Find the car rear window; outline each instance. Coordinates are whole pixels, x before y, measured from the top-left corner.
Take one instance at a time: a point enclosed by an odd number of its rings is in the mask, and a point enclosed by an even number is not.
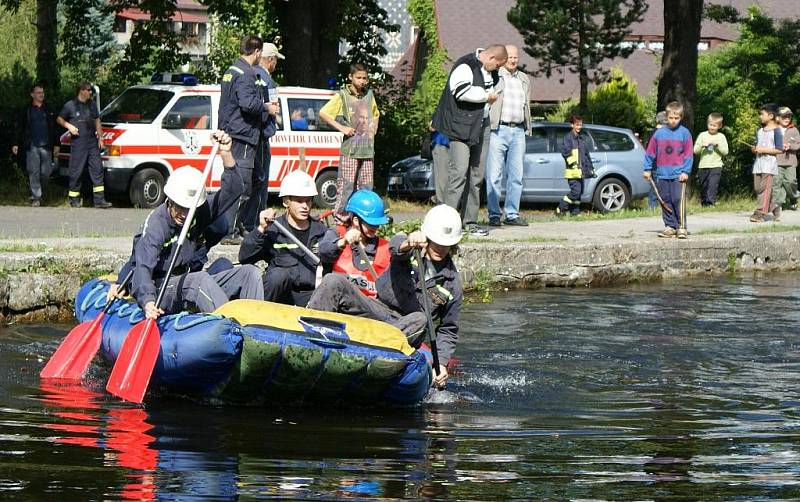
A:
[[[129,88],[109,104],[101,113],[101,122],[126,123],[152,123],[174,95],[173,91],[139,88]]]
[[[592,130],[591,133],[594,138],[598,150],[603,151],[626,151],[633,150],[635,146],[633,140],[627,135],[623,133],[601,130]]]

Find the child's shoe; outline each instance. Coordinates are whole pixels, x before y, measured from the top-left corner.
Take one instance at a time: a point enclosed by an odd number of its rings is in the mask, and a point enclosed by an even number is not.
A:
[[[686,229],[682,228],[681,228],[677,231],[676,235],[678,239],[687,239],[688,237],[688,233]]]
[[[665,238],[670,238],[674,237],[678,234],[677,233],[675,229],[671,227],[665,227],[665,229],[657,234],[658,237]]]
[[[750,222],[764,222],[764,218],[761,212],[757,211],[755,211],[749,218]]]
[[[773,209],[772,214],[773,218],[771,219],[776,222],[780,221],[781,214],[781,210],[782,211],[780,206],[778,206]]]

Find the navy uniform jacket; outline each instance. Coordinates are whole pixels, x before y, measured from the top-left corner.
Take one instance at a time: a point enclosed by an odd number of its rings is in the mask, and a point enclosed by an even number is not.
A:
[[[219,121],[219,127],[233,138],[254,146],[258,144],[261,131],[262,115],[264,111],[264,105],[262,95],[256,85],[256,75],[253,67],[240,57],[223,75],[221,86],[221,95],[218,113]]]
[[[164,279],[178,240],[182,227],[173,220],[165,202],[150,213],[138,234],[134,235],[132,255],[119,274],[120,281],[127,275],[127,271],[134,267],[134,273],[130,290],[132,294],[142,308],[150,301],[155,301],[158,293],[157,289]],[[236,167],[224,168],[219,191],[210,195],[204,203],[197,208],[194,218],[172,272],[173,276],[200,270],[207,259],[206,252],[215,245],[227,234],[228,224],[225,217],[226,210],[236,204],[245,187]]]
[[[297,290],[306,291],[315,289],[316,265],[286,236],[274,226],[270,226],[263,234],[256,228],[245,237],[241,245],[238,257],[241,264],[253,264],[261,260],[266,261],[270,267],[277,267],[292,270],[294,279],[293,285]],[[309,219],[309,239],[307,247],[313,252],[317,253],[318,244],[326,232],[325,225],[314,219]],[[292,231],[285,214],[276,219],[288,230]]]
[[[277,95],[277,85],[271,77],[268,71],[259,65],[255,65],[253,68],[257,78],[256,83],[257,87],[261,93],[263,102],[268,104],[271,100],[269,94],[271,90],[276,97]],[[265,140],[267,140],[275,134],[277,130],[276,116],[270,114],[262,106],[262,133]]]
[[[441,364],[446,365],[453,353],[458,339],[458,324],[463,296],[463,290],[460,277],[452,260],[449,256],[437,263],[424,258],[427,279],[425,283],[431,299],[432,317],[439,320],[439,325],[436,330],[437,347]],[[418,283],[416,261],[411,250],[406,253],[399,253],[399,246],[405,241],[407,236],[401,233],[393,237],[390,242],[391,260],[389,268],[377,279],[378,300],[404,315],[423,311],[421,292]]]

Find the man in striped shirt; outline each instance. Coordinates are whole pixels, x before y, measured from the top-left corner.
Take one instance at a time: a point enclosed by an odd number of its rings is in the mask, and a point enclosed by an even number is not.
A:
[[[489,107],[498,98],[493,88],[499,81],[498,69],[506,62],[507,53],[504,45],[495,44],[459,58],[454,64],[433,116],[432,127],[449,139],[450,163],[444,167],[440,162],[435,168],[434,176],[446,176],[448,181],[443,203],[457,209],[462,208],[463,221],[467,232],[473,235],[487,235],[486,229],[479,228],[476,222],[480,198],[479,187],[484,175],[479,161],[481,154],[481,144],[485,125],[488,121]]]

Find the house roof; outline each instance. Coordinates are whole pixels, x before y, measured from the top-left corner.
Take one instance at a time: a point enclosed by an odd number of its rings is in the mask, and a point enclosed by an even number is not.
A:
[[[522,36],[507,20],[506,14],[516,2],[512,0],[435,0],[435,11],[441,44],[453,60],[480,47],[485,47],[493,43],[512,44],[520,47],[520,65],[530,70],[538,67],[536,61],[522,49],[524,44]],[[660,69],[656,54],[651,50],[636,50],[630,57],[604,63],[602,67],[606,70],[618,65],[638,83],[639,95],[646,95],[653,89]],[[553,102],[578,95],[580,88],[577,75],[568,71],[563,74],[532,78],[531,99],[535,101]],[[631,39],[662,39],[664,34],[663,17],[663,0],[648,0],[649,7],[642,21],[632,25]],[[743,14],[751,4],[758,4],[766,14],[776,18],[785,17],[797,18],[797,0],[715,0],[717,4],[734,6]],[[708,40],[732,41],[738,38],[738,31],[735,25],[704,21],[701,32],[701,39]]]

